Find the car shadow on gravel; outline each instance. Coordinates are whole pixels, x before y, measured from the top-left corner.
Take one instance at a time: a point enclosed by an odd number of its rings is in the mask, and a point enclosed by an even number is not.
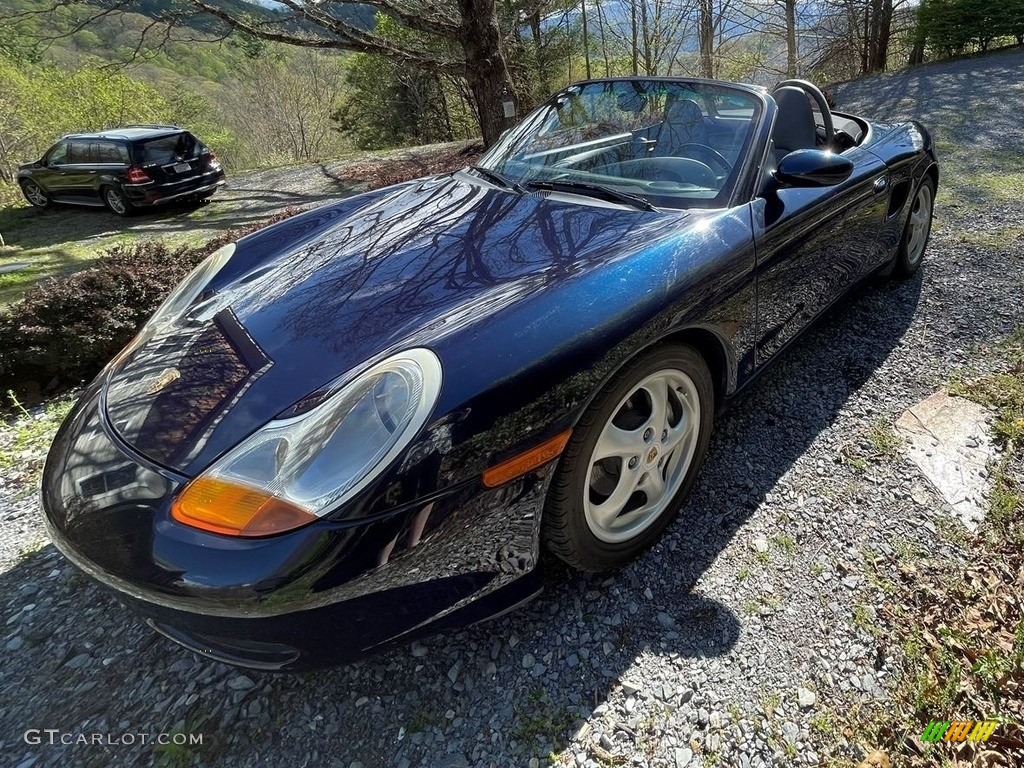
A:
[[[103,208],[53,204],[43,211],[24,206],[0,207],[0,232],[7,246],[23,250],[56,249],[62,244],[71,244],[80,248],[93,240],[123,235],[155,238],[206,232],[210,235],[264,220],[275,213],[290,207],[309,208],[358,193],[359,187],[340,183],[330,188],[300,191],[262,187],[243,177],[206,202],[182,201],[138,210],[128,217],[120,217]]]
[[[921,277],[899,283],[876,284],[842,305],[785,355],[781,361],[719,420],[702,476],[678,518],[655,547],[620,573],[586,577],[547,561],[545,592],[525,608],[493,621],[403,647],[340,669],[291,677],[240,671],[193,655],[150,631],[116,602],[110,593],[86,580],[50,546],[28,555],[0,576],[6,649],[2,681],[5,704],[0,709],[0,748],[16,756],[39,756],[41,765],[134,764],[153,755],[153,746],[28,746],[20,737],[26,728],[58,728],[78,732],[200,732],[204,743],[185,754],[206,765],[300,764],[339,766],[409,766],[520,765],[565,749],[582,727],[596,745],[589,757],[638,745],[652,724],[631,716],[631,697],[658,698],[667,709],[688,705],[702,718],[719,703],[709,691],[720,683],[702,671],[702,658],[731,655],[737,676],[773,650],[762,639],[785,606],[768,603],[735,610],[737,580],[701,578],[716,560],[738,556],[732,544],[769,494],[777,494],[791,468],[836,420],[850,398],[881,366],[905,334],[919,303]],[[617,693],[614,712],[608,700]]]

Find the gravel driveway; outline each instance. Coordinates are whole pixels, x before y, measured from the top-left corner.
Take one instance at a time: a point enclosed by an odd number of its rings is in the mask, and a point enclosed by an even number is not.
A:
[[[987,364],[977,352],[1023,323],[1024,243],[1001,236],[1020,221],[1019,206],[977,186],[985,206],[961,204],[939,196],[938,226],[921,275],[907,282],[874,284],[811,333],[718,423],[705,469],[693,496],[659,546],[613,577],[588,579],[550,564],[546,592],[528,607],[496,621],[413,645],[347,668],[302,677],[277,677],[237,670],[191,655],[129,617],[109,594],[85,580],[46,543],[30,487],[40,451],[26,450],[0,485],[0,609],[6,647],[0,679],[0,763],[19,766],[122,765],[335,766],[712,766],[818,765],[828,757],[858,760],[862,743],[841,733],[844,712],[885,699],[895,667],[866,625],[883,597],[865,576],[865,561],[912,545],[963,558],[942,532],[953,524],[951,515],[901,450],[883,439],[901,412],[954,376]],[[1016,124],[1015,104],[1024,103],[1024,54],[1018,52],[922,69],[838,89],[840,107],[884,118],[919,115],[965,165],[977,151],[1024,154],[1024,133],[988,129]],[[25,744],[26,729],[58,729],[67,734],[134,734],[134,744],[54,744]],[[153,748],[139,739],[172,732],[202,734],[202,745]],[[985,120],[954,110],[965,96]]]

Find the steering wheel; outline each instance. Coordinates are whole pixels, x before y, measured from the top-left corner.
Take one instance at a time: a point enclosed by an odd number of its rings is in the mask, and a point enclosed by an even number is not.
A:
[[[727,175],[732,171],[732,167],[727,159],[719,152],[710,146],[694,142],[683,144],[674,150],[674,154],[680,154],[688,148],[694,148],[698,150],[698,154],[703,154],[705,159],[709,159],[723,171]],[[711,165],[705,162],[704,165]]]
[[[817,105],[822,116],[824,126],[826,146],[831,147],[834,141],[835,133],[831,112],[827,101],[821,90],[811,82],[800,79],[789,79],[776,85],[773,91],[785,87],[795,87],[804,91]]]

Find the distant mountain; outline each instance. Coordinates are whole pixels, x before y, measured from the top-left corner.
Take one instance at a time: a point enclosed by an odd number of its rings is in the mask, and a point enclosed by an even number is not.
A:
[[[269,21],[287,16],[291,13],[287,7],[271,0],[217,0],[217,5],[232,16],[246,14],[258,20]],[[127,10],[155,19],[190,10],[186,0],[133,0],[126,6],[119,0],[89,0],[91,4],[103,7],[123,6]],[[374,22],[374,8],[367,6],[332,3],[330,7],[336,16],[361,28],[372,29]],[[189,18],[186,25],[199,31],[210,33],[222,33],[225,29],[225,23],[211,14],[197,14]],[[287,25],[295,32],[302,28],[302,22],[293,22]],[[319,29],[311,25],[310,32]]]

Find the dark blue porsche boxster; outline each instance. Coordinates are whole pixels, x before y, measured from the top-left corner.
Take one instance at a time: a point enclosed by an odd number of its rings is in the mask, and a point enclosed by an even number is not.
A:
[[[345,662],[369,651],[504,612],[538,593],[542,550],[586,571],[617,568],[655,541],[681,507],[707,451],[714,414],[834,303],[874,274],[910,275],[918,269],[928,240],[938,172],[932,137],[918,123],[880,124],[831,111],[818,88],[790,80],[773,90],[702,80],[628,78],[585,81],[559,92],[501,138],[475,166],[375,191],[301,214],[219,250],[174,291],[130,345],[89,386],[56,437],[43,474],[43,506],[54,543],[79,567],[116,591],[164,635],[219,660],[262,669],[298,670]]]

